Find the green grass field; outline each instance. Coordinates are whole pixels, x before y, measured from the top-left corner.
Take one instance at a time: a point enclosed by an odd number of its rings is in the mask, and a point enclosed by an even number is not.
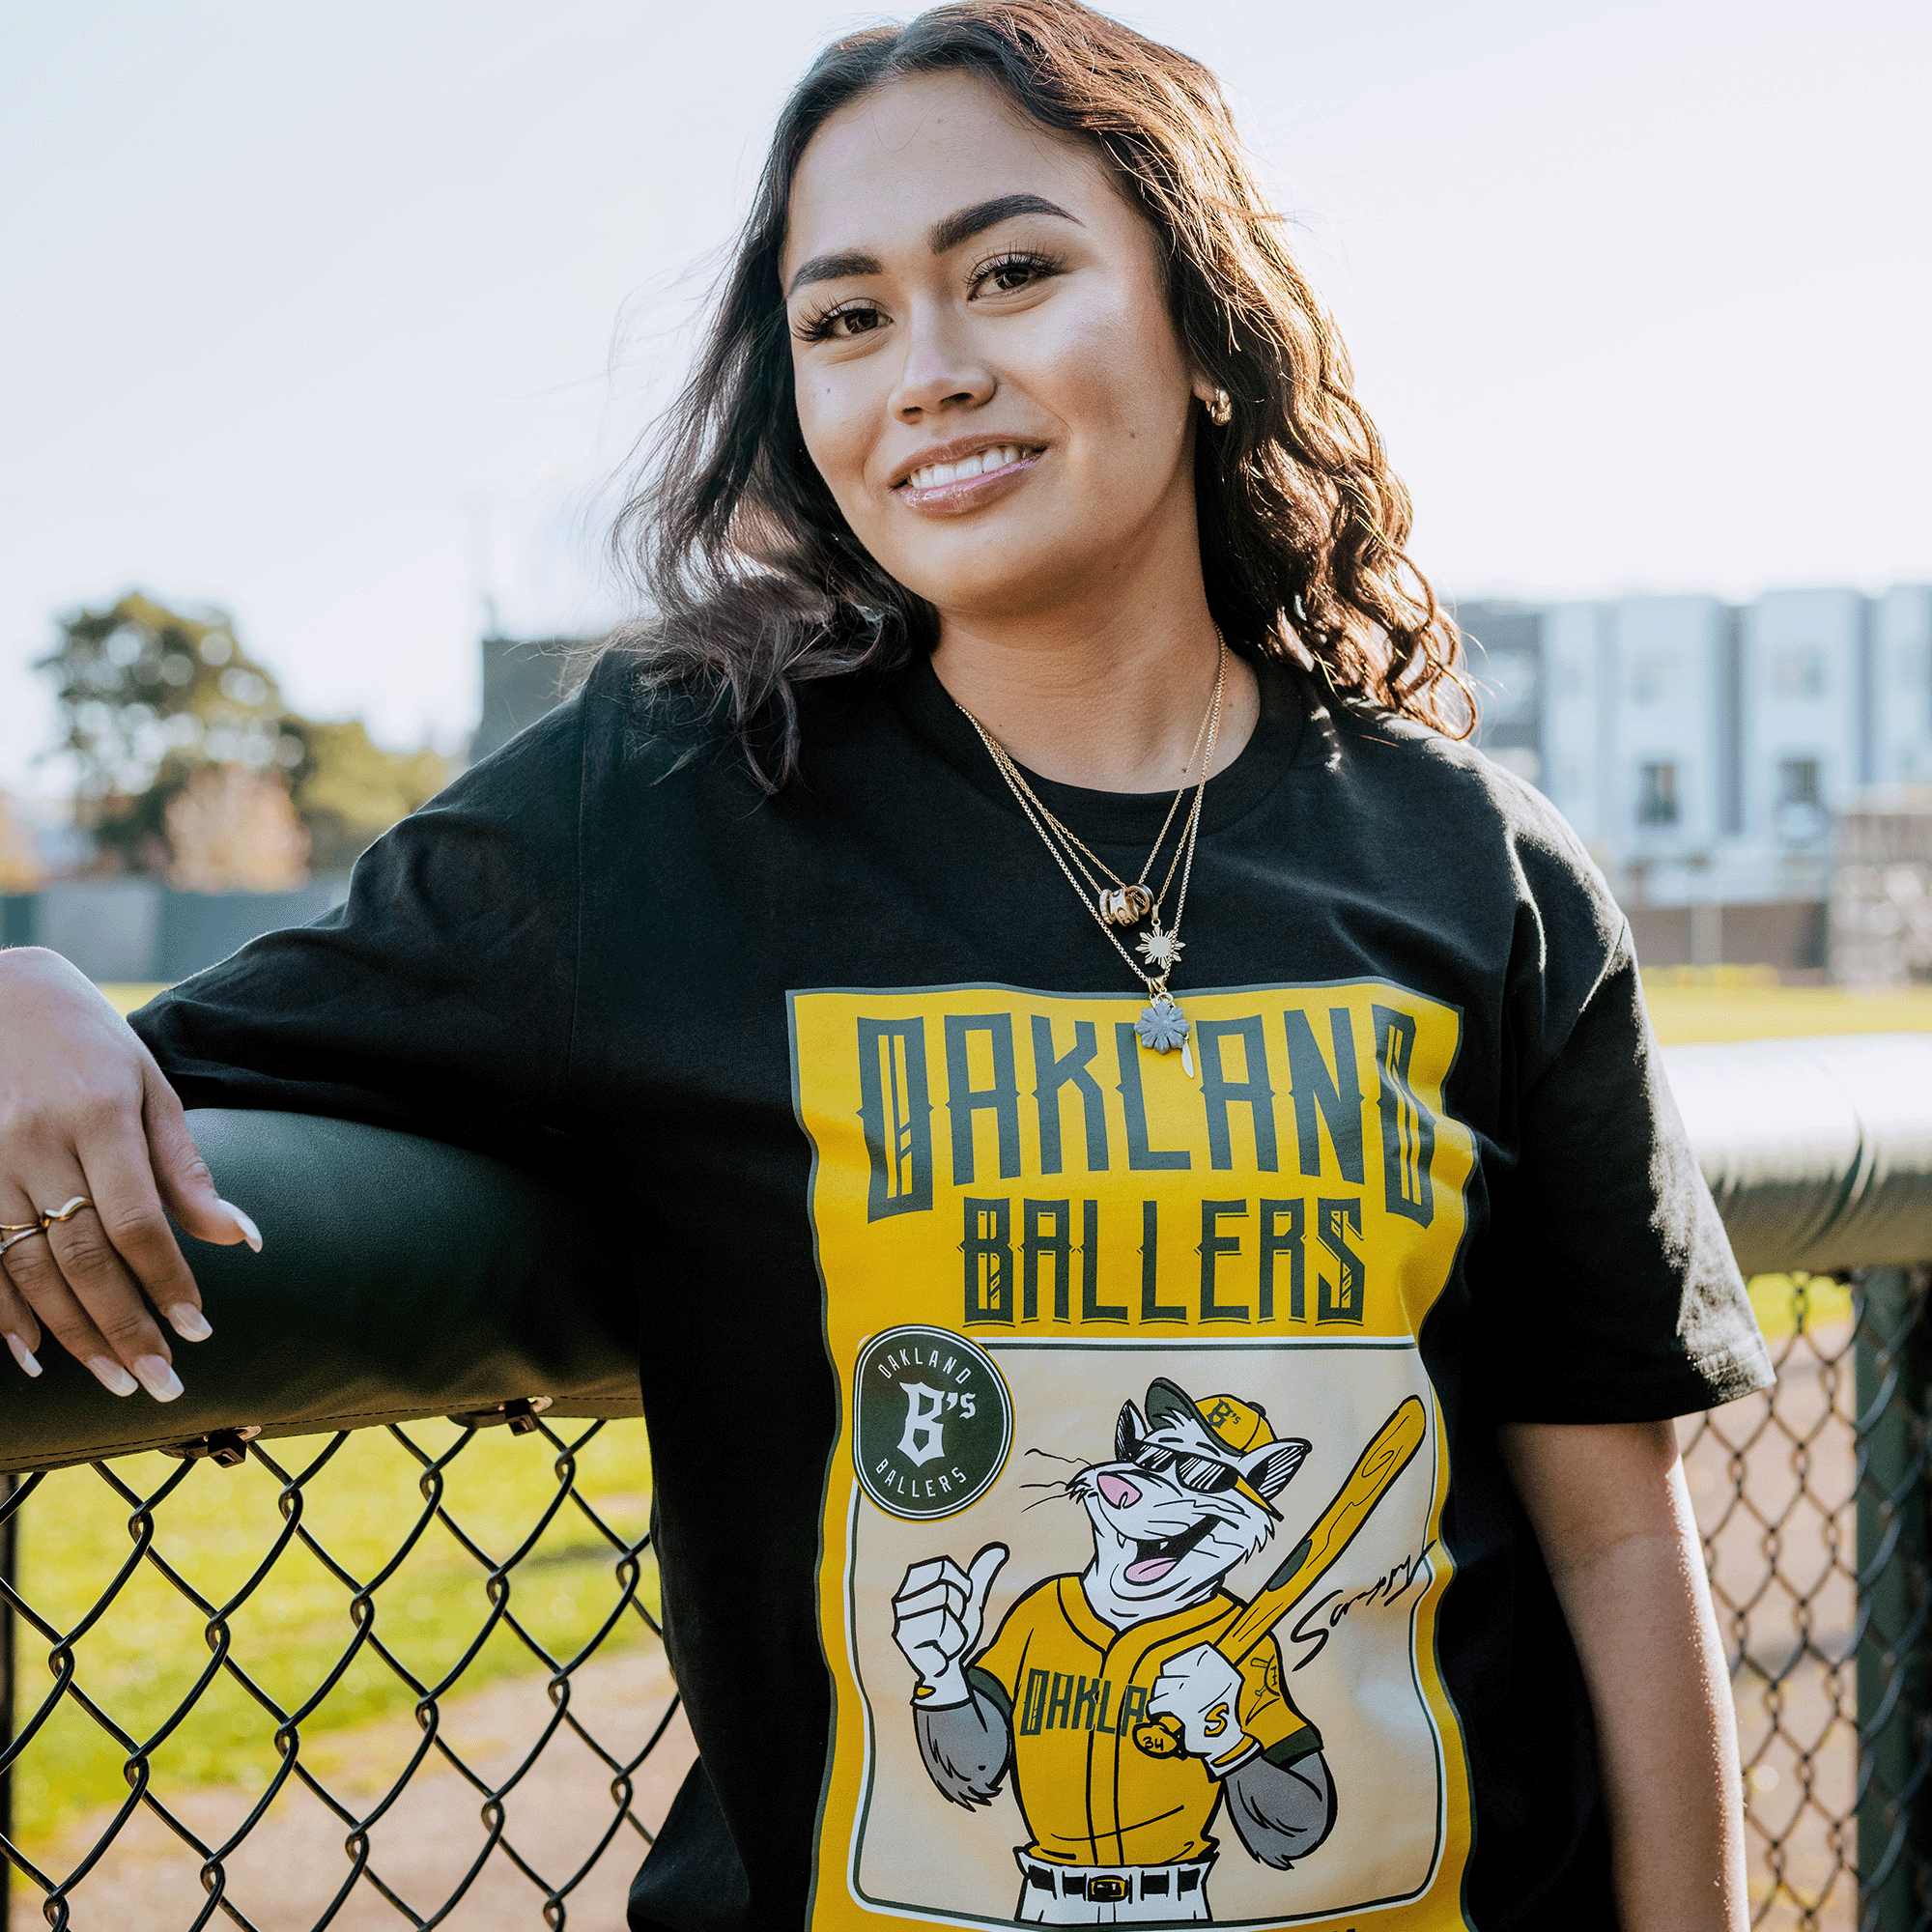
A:
[[[356,1637],[351,1599],[390,1563],[425,1508],[420,1466],[385,1430],[354,1434],[304,1488],[300,1521],[355,1581],[347,1584],[298,1543],[286,1549],[265,1584],[231,1617],[232,1656],[287,1710],[311,1697]],[[285,1528],[275,1479],[255,1460],[232,1470],[145,1454],[111,1465],[122,1482],[144,1496],[175,1484],[154,1512],[154,1551],[217,1606],[241,1590]],[[143,1561],[73,1646],[75,1681],[132,1738],[155,1737],[211,1659],[206,1615]],[[23,1595],[58,1632],[74,1632],[129,1559],[129,1507],[91,1467],[52,1473],[23,1506],[19,1568]],[[372,1631],[418,1679],[432,1686],[446,1675],[490,1618],[485,1568],[436,1521],[380,1587]],[[567,1660],[590,1640],[619,1600],[614,1553],[569,1500],[515,1570],[508,1608],[554,1656]],[[477,1434],[446,1470],[445,1507],[494,1561],[515,1553],[557,1493],[553,1450],[540,1434],[517,1437],[500,1428]],[[124,1750],[67,1699],[32,1743],[15,1772],[16,1829],[30,1845],[43,1845],[77,1816],[125,1800]],[[259,1781],[274,1768],[273,1719],[226,1674],[154,1753],[156,1782]],[[580,1455],[578,1485],[616,1534],[631,1541],[646,1531],[650,1477],[641,1425],[621,1423],[602,1430]],[[304,1740],[412,1706],[417,1694],[366,1642],[336,1686],[300,1726]],[[463,1688],[544,1665],[500,1623],[463,1675]],[[19,1723],[26,1724],[53,1683],[46,1637],[25,1627],[18,1632]],[[296,1476],[327,1448],[327,1436],[270,1443],[273,1459]],[[439,1422],[410,1426],[410,1436],[430,1455],[445,1454],[461,1432]],[[639,1594],[654,1616],[658,1607],[656,1565],[645,1557]],[[610,1641],[638,1642],[646,1633],[635,1612],[626,1612]],[[591,1425],[563,1423],[557,1432],[569,1442]]]
[[[1932,1031],[1932,986],[1870,992],[1833,986],[1780,986],[1769,969],[1735,968],[1702,969],[1678,968],[1649,972],[1644,975],[1645,995],[1658,1038],[1665,1044],[1819,1035],[1916,1031]]]
[[[1770,1274],[1751,1278],[1748,1287],[1753,1311],[1767,1339],[1775,1344],[1791,1335],[1801,1323],[1808,1332],[1849,1323],[1854,1311],[1850,1287],[1830,1276]]]

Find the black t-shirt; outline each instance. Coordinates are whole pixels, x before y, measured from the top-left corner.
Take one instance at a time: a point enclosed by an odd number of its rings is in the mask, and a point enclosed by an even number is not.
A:
[[[386,836],[358,865],[348,905],[313,926],[270,936],[154,1003],[135,1021],[186,1102],[355,1116],[544,1160],[603,1188],[631,1232],[670,1652],[702,1757],[636,1886],[633,1923],[700,1928],[1134,1918],[1301,1923],[1564,1928],[1612,1923],[1592,1728],[1575,1651],[1494,1441],[1498,1421],[1608,1422],[1690,1413],[1768,1383],[1768,1359],[1659,1068],[1624,921],[1576,839],[1543,799],[1471,752],[1402,724],[1329,712],[1297,673],[1267,667],[1254,738],[1208,788],[1176,974],[1195,1071],[1137,1039],[1144,995],[1065,880],[929,666],[803,689],[804,777],[766,800],[719,726],[639,696],[627,662],[607,657],[583,692]],[[1035,782],[1044,802],[1122,876],[1135,878],[1170,801]]]

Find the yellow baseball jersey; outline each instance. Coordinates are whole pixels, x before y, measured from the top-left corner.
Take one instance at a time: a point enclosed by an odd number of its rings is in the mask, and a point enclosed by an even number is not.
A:
[[[1147,1703],[1166,1663],[1181,1652],[1219,1641],[1246,1606],[1220,1591],[1199,1606],[1116,1632],[1094,1612],[1075,1575],[1047,1578],[1014,1604],[991,1643],[968,1672],[977,1690],[1002,1704],[1010,1720],[1014,1791],[1033,1839],[1028,1856],[1071,1865],[1164,1865],[1201,1858],[1215,1848],[1206,1832],[1222,1788],[1198,1756],[1153,1757],[1134,1744],[1134,1730],[1149,1719]],[[1270,1635],[1241,1664],[1240,1728],[1277,1764],[1320,1750],[1321,1735],[1294,1707],[1283,1689],[1279,1651]]]

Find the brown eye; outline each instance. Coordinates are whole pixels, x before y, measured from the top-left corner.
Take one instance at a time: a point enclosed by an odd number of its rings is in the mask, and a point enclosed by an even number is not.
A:
[[[1012,254],[982,265],[971,278],[972,293],[977,296],[984,293],[1007,294],[1017,293],[1057,272],[1056,266],[1045,258],[1031,254]]]
[[[811,342],[838,339],[851,339],[872,331],[882,326],[884,319],[880,311],[869,303],[857,302],[806,319],[799,324],[797,331],[801,339]]]

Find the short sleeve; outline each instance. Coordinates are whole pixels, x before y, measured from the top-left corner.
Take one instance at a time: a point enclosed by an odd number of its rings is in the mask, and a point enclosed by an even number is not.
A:
[[[1294,1705],[1284,1685],[1277,1640],[1270,1634],[1239,1666],[1243,1682],[1238,1714],[1242,1731],[1262,1746],[1262,1754],[1280,1769],[1323,1748],[1321,1732]]]
[[[982,1688],[995,1690],[1003,1712],[1009,1713],[1017,1698],[1020,1674],[1031,1642],[1037,1611],[1034,1600],[1040,1592],[1040,1585],[1010,1606],[993,1640],[973,1662],[967,1676]],[[1044,1586],[1050,1593],[1056,1586],[1051,1583]]]
[[[347,903],[311,925],[270,933],[149,1003],[131,1021],[186,1105],[281,1109],[361,1120],[511,1153],[556,1127],[567,1075],[578,967],[580,807],[583,765],[582,701],[573,699],[469,772],[379,840],[355,864]]]
[[[1471,1266],[1480,1371],[1502,1419],[1573,1423],[1644,1422],[1701,1411],[1770,1385],[1775,1376],[1725,1232],[1687,1137],[1649,1026],[1628,927],[1599,876],[1564,830],[1526,870],[1531,895],[1507,1020],[1506,1080],[1514,1076],[1491,1187],[1492,1232]]]

